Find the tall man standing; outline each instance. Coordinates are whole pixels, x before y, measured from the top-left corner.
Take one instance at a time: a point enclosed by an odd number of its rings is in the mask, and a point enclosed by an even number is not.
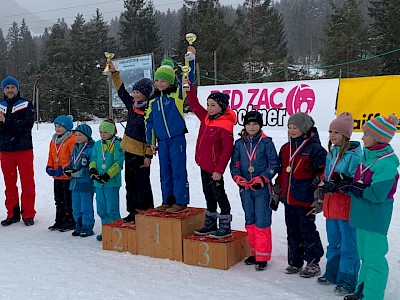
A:
[[[19,91],[19,83],[15,78],[8,76],[3,80],[1,84],[4,97],[0,102],[0,153],[1,167],[5,183],[5,204],[7,211],[7,218],[1,222],[1,225],[7,226],[20,221],[20,213],[26,226],[30,226],[34,224],[34,218],[36,213],[34,208],[35,200],[35,187],[33,161],[33,146],[31,133],[34,122],[34,112],[32,103],[21,98]],[[19,194],[17,184],[18,170],[22,189],[21,198],[21,211],[19,211]]]

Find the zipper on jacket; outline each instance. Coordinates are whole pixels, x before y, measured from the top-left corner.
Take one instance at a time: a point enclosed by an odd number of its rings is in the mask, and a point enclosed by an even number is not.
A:
[[[162,100],[163,95],[161,92],[160,100],[161,112],[163,119],[164,123],[167,133],[168,137],[171,138],[171,137],[168,126],[167,125],[165,114],[164,112]]]

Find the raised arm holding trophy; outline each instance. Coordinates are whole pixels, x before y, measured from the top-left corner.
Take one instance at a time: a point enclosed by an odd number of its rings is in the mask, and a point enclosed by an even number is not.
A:
[[[189,45],[187,49],[187,53],[185,55],[185,65],[181,65],[182,75],[182,88],[185,92],[186,91],[190,90],[188,75],[191,70],[190,65],[189,67],[189,62],[194,60],[195,58],[195,49],[192,45],[197,38],[196,34],[192,33],[188,33],[187,35],[186,33],[186,40],[188,41]]]

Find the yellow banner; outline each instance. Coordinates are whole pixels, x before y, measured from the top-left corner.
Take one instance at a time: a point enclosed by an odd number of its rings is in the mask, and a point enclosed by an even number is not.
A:
[[[400,115],[400,75],[395,75],[393,76],[365,77],[361,78],[355,78],[341,79],[339,85],[338,101],[337,110],[337,115],[345,111],[348,111],[352,113],[354,120],[354,131],[358,132],[362,131],[362,125],[369,120],[380,115],[387,117],[390,114],[394,114],[399,117]],[[396,126],[399,132],[400,127]]]

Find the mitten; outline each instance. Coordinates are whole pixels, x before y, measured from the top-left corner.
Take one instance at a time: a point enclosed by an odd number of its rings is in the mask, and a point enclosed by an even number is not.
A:
[[[359,183],[361,182],[355,182],[357,183],[352,183],[341,187],[340,190],[345,193],[351,193],[355,196],[359,198],[361,198],[363,197],[363,193],[366,188],[370,186],[369,184]]]
[[[321,200],[315,200],[311,205],[312,209],[310,211],[307,215],[311,214],[315,214],[314,215],[322,212],[323,208],[323,201]]]
[[[100,175],[99,178],[99,182],[101,182],[103,184],[109,181],[110,177],[107,173]]]
[[[55,177],[59,177],[63,175],[63,173],[64,175],[63,170],[61,166],[58,166],[56,170],[54,171],[54,175]]]
[[[277,211],[279,204],[280,199],[281,185],[279,184],[273,184],[271,188],[270,201],[269,205],[272,210]]]
[[[98,169],[92,168],[91,167],[89,171],[90,175],[90,178],[93,179],[97,180],[97,177],[99,174],[97,170]]]
[[[54,171],[53,167],[49,166],[46,167],[46,172],[49,176],[53,176],[55,175],[55,171]]]
[[[246,188],[248,184],[247,180],[243,177],[239,175],[235,175],[233,178],[233,179],[237,185],[241,188]]]
[[[270,181],[262,176],[257,176],[253,178],[252,178],[248,184],[251,190],[252,190],[256,191],[262,189],[266,183]]]
[[[312,185],[314,189],[318,188],[319,184],[321,183],[321,179],[320,177],[316,177],[316,179],[315,177],[311,184]]]
[[[327,182],[324,182],[323,188],[325,193],[337,193],[339,191],[338,186],[338,185],[331,181]]]

